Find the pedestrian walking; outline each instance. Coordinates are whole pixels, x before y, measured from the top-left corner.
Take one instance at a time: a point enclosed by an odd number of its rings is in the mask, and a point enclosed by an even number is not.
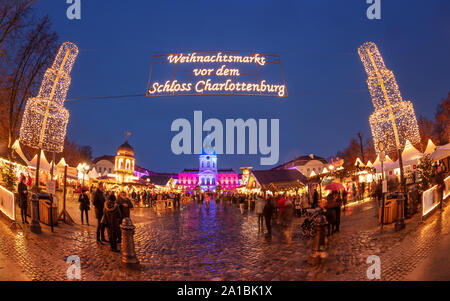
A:
[[[264,199],[260,196],[259,195],[256,197],[255,206],[255,213],[257,216],[258,225],[258,229],[262,229],[263,227],[263,212],[265,204],[265,203]]]
[[[242,215],[245,213],[245,198],[242,194],[240,197],[239,195],[239,201],[240,211]]]
[[[104,215],[103,222],[108,230],[108,235],[111,248],[111,251],[116,252],[120,252],[117,248],[117,242],[119,241],[120,231],[119,227],[121,218],[121,214],[118,203],[116,201],[116,197],[112,193],[108,199],[104,206]]]
[[[26,184],[25,183],[25,177],[22,173],[20,180],[20,182],[18,185],[19,205],[19,206],[21,210],[22,223],[28,224],[27,217],[27,212],[28,204],[27,200],[28,196],[28,189]]]
[[[315,189],[313,195],[313,202],[312,206],[313,208],[317,208],[318,206],[319,195],[317,191],[317,189]]]
[[[335,232],[339,232],[340,228],[341,210],[342,203],[342,199],[340,194],[337,190],[335,193],[336,205],[335,209],[336,213],[336,217]]]
[[[265,220],[266,226],[268,232],[267,234],[267,238],[270,240],[272,236],[271,225],[271,221],[274,210],[274,206],[270,197],[266,201],[263,211],[263,215]]]
[[[296,214],[299,218],[301,215],[301,198],[299,197],[296,197],[294,198],[294,202]]]
[[[336,196],[334,193],[330,193],[327,197],[326,208],[326,218],[328,222],[328,236],[332,235],[334,232],[336,224]]]
[[[280,199],[278,200],[278,204],[280,216],[281,216],[281,215],[284,211],[286,205],[287,199],[283,196],[285,195],[281,195]]]
[[[93,204],[95,208],[95,215],[98,222],[97,227],[97,242],[101,244],[103,240],[103,242],[108,242],[105,238],[105,227],[103,223],[101,222],[103,217],[103,210],[105,202],[105,197],[104,193],[105,189],[104,184],[100,183],[94,195]]]
[[[81,193],[80,193],[78,201],[80,205],[79,204],[79,208],[81,213],[81,223],[84,224],[83,218],[83,214],[85,215],[86,221],[86,223],[89,227],[89,223],[88,212],[90,209],[90,202],[89,197],[87,194],[87,190],[84,188],[83,188]]]
[[[280,215],[281,217],[281,224],[282,232],[284,236],[286,243],[290,244],[292,240],[292,222],[294,214],[294,206],[291,201],[287,200],[284,204],[284,208]]]
[[[342,197],[343,209],[344,213],[346,209],[347,199],[348,194],[346,189],[345,188],[342,192]]]

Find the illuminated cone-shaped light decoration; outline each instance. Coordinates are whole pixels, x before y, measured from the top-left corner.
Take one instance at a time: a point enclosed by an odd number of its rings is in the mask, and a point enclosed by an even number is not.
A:
[[[392,153],[404,147],[406,140],[409,140],[412,144],[416,144],[420,143],[420,136],[417,122],[412,103],[409,101],[403,101],[395,78],[393,72],[387,69],[385,65],[382,57],[376,45],[372,42],[368,42],[359,47],[358,52],[363,63],[368,76],[367,82],[375,110],[369,120],[376,150],[378,152],[379,142],[382,142],[387,153]]]
[[[28,99],[25,109],[20,130],[20,141],[24,144],[34,148],[39,148],[48,151],[61,152],[63,148],[67,125],[69,117],[69,113],[64,107],[64,103],[71,80],[70,75],[75,59],[78,54],[78,49],[76,45],[69,42],[64,42],[60,47],[52,67],[46,70],[38,95],[36,97]]]

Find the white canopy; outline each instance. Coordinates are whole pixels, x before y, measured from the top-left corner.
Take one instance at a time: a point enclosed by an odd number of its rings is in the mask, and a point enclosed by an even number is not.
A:
[[[22,150],[18,139],[17,139],[12,146],[12,148],[21,158],[28,166],[30,163],[28,159],[27,159]]]
[[[435,151],[436,147],[436,145],[431,141],[433,140],[429,139],[427,145],[426,149],[424,153],[425,154],[431,154]]]
[[[95,179],[99,177],[100,176],[96,170],[96,168],[92,168],[89,172],[88,174],[89,178],[91,178]]]
[[[47,160],[43,151],[41,149],[40,166],[39,168],[42,170],[50,171],[51,170],[51,166],[50,164]],[[36,168],[37,164],[37,153],[29,163],[29,166]]]
[[[441,160],[445,158],[450,156],[450,143],[447,144],[442,146],[440,146],[436,147],[435,151],[430,156],[433,161]]]
[[[359,157],[355,160],[355,164],[353,165],[357,166],[360,165],[358,166],[363,167],[365,166],[361,159]]]
[[[406,140],[405,147],[402,153],[402,158],[404,166],[405,165],[417,164],[419,161],[423,156],[423,154],[414,147],[409,140]]]
[[[62,159],[58,162],[57,167],[65,167],[67,165],[68,167],[68,165],[65,160],[64,158],[60,158]]]

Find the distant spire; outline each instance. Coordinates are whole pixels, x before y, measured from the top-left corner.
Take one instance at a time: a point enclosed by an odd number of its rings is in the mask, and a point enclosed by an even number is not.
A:
[[[131,136],[131,132],[125,132],[126,139],[127,143],[130,136]]]

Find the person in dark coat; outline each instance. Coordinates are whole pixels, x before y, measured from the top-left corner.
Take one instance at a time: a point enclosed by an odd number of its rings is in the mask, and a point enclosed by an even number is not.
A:
[[[270,240],[272,235],[271,226],[271,221],[274,210],[274,206],[271,198],[270,198],[266,200],[266,203],[263,210],[263,215],[265,220],[266,226],[268,232],[267,236]]]
[[[97,229],[97,242],[102,243],[102,241],[104,242],[108,242],[105,238],[105,227],[103,223],[101,223],[103,216],[103,210],[105,202],[105,198],[104,193],[105,189],[103,185],[101,183],[94,194],[93,204],[95,208],[95,214],[98,222]]]
[[[79,208],[81,212],[81,220],[82,224],[84,224],[83,217],[83,213],[85,213],[86,221],[86,222],[89,227],[89,223],[88,212],[90,209],[90,201],[85,189],[83,189],[81,194],[80,194],[78,202],[80,203]]]
[[[328,226],[328,236],[333,234],[335,232],[336,222],[336,197],[335,192],[331,193],[327,196],[326,211],[326,218],[328,223],[327,228]]]
[[[125,191],[121,191],[118,198],[117,199],[117,203],[119,206],[121,217],[119,224],[122,224],[123,219],[127,217],[130,218],[130,211],[133,207],[133,202],[128,198],[127,197],[127,193],[126,195]],[[122,239],[121,230],[118,236],[117,243],[121,243]]]
[[[25,183],[25,176],[22,175],[22,176],[18,185],[19,205],[21,209],[22,224],[23,223],[28,224],[27,217],[27,208],[28,204],[27,203],[28,191],[27,186]]]
[[[337,191],[335,192],[336,204],[335,210],[336,212],[336,218],[335,231],[338,232],[339,232],[340,227],[341,211],[341,207],[343,202],[341,196],[341,194]]]
[[[313,202],[312,206],[313,208],[317,208],[318,206],[319,195],[317,191],[318,190],[314,190],[313,198]]]
[[[113,193],[108,197],[108,201],[104,205],[104,211],[105,217],[104,221],[108,231],[109,240],[111,248],[111,251],[116,252],[120,252],[117,248],[117,242],[119,238],[120,232],[120,226],[119,228],[121,217],[121,213],[119,208],[119,204],[116,202],[116,198]]]
[[[348,194],[345,188],[342,193],[342,199],[343,207],[343,211],[345,212],[347,201],[347,196]]]
[[[133,207],[133,204],[129,198],[127,198],[126,193],[123,191],[121,191],[117,200],[121,213],[122,219],[125,218],[130,218],[130,209],[134,208]]]

